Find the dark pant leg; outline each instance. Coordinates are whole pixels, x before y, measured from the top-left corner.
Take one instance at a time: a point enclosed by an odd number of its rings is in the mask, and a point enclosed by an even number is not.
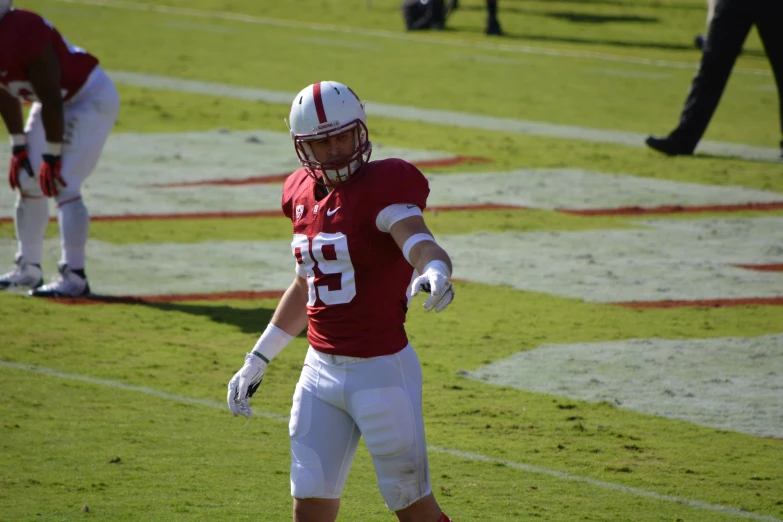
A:
[[[755,21],[768,58],[771,64],[775,80],[777,85],[781,132],[781,137],[783,138],[783,0],[762,0],[758,2]],[[781,145],[783,149],[783,139]]]
[[[694,148],[704,133],[719,102],[737,57],[753,23],[751,10],[746,3],[753,0],[718,0],[713,18],[710,24],[699,68],[693,80],[681,113],[678,127],[670,134],[671,138],[687,148]]]
[[[486,5],[488,16],[488,18],[493,19],[497,17],[497,0],[486,0]]]

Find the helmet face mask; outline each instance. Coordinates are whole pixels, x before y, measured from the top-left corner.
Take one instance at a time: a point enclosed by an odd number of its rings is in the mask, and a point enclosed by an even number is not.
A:
[[[366,117],[363,104],[351,89],[342,84],[324,81],[308,86],[297,95],[292,105],[290,116],[290,130],[298,158],[301,164],[316,181],[328,186],[336,186],[347,182],[355,177],[363,164],[369,161],[372,148],[366,123]],[[353,148],[347,154],[326,160],[319,160],[313,152],[312,143],[332,138],[348,132],[352,134]]]

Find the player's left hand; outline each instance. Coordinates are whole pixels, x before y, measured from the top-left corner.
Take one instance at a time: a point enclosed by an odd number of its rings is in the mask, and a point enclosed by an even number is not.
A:
[[[12,156],[9,168],[9,184],[12,190],[21,189],[20,179],[20,175],[22,171],[26,172],[30,177],[34,177],[34,173],[28,155],[28,150],[26,145],[17,145],[12,147]]]
[[[242,368],[233,376],[228,385],[227,403],[232,414],[236,417],[240,414],[250,419],[252,413],[249,401],[260,385],[264,375],[267,363],[257,356],[251,353],[247,353],[245,358],[245,362]]]
[[[59,192],[57,185],[58,181],[64,187],[68,186],[61,175],[61,155],[44,154],[42,164],[39,171],[39,181],[41,189],[47,197],[57,196]]]
[[[426,266],[423,274],[414,279],[411,288],[411,295],[416,296],[421,289],[431,294],[430,297],[424,302],[423,306],[426,311],[430,311],[441,312],[450,304],[454,297],[454,290],[448,276],[439,265],[446,265],[443,263],[431,263]]]

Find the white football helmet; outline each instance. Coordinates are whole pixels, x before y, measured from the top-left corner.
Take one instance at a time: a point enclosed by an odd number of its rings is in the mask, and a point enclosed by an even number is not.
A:
[[[364,104],[352,90],[341,83],[330,81],[321,81],[305,88],[294,98],[289,117],[289,129],[294,142],[296,152],[301,164],[318,182],[336,185],[346,182],[356,175],[361,166],[369,160],[372,148],[368,133]],[[309,143],[338,135],[352,130],[354,134],[354,149],[351,153],[327,162],[318,162]],[[325,180],[320,177],[325,176]]]
[[[12,5],[12,0],[0,0],[0,18],[1,18],[11,9]]]

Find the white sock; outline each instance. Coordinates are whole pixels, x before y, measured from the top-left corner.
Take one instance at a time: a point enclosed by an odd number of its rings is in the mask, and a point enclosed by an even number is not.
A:
[[[42,260],[43,246],[43,241],[49,217],[49,202],[47,198],[26,198],[18,197],[16,205],[15,226],[18,243],[18,253],[28,262],[40,265]]]
[[[60,230],[62,253],[62,262],[66,264],[72,269],[76,270],[85,268],[85,251],[88,235],[90,217],[88,211],[81,198],[67,202],[58,208],[58,219]]]

